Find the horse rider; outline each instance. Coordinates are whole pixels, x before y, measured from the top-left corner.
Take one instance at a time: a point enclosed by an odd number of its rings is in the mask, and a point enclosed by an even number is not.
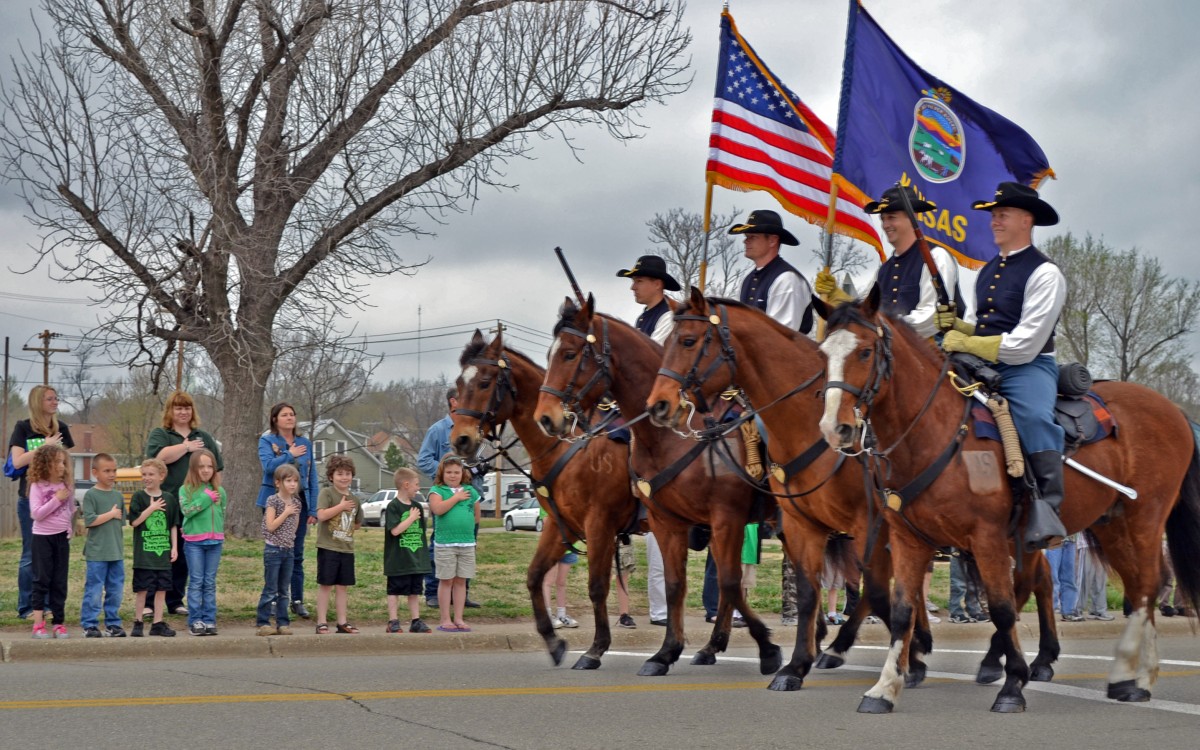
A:
[[[886,189],[879,201],[870,201],[864,208],[867,213],[881,215],[882,230],[893,249],[891,257],[881,265],[877,275],[877,283],[881,292],[880,310],[886,314],[902,318],[922,336],[931,338],[938,332],[935,325],[938,301],[931,274],[917,246],[916,230],[906,213],[900,190],[905,191],[914,214],[936,210],[936,205],[920,198],[911,186]],[[938,245],[929,245],[930,252],[951,301],[957,297],[958,265],[948,251]],[[835,276],[823,269],[817,276],[814,285],[815,291],[835,303],[848,301],[851,297],[837,286]]]
[[[1055,419],[1058,373],[1055,357],[1055,328],[1065,302],[1067,287],[1063,272],[1031,243],[1033,227],[1057,225],[1058,214],[1033,188],[1014,182],[1001,182],[991,200],[975,201],[972,208],[991,212],[991,229],[1000,253],[985,265],[977,277],[975,310],[963,319],[953,317],[953,311],[938,311],[936,324],[946,332],[942,347],[949,352],[966,352],[991,362],[1002,377],[1000,391],[1008,403],[1038,491],[1028,515],[1024,541],[1029,550],[1058,545],[1067,533],[1058,515],[1063,498],[1063,431]]]
[[[678,281],[669,274],[664,259],[656,255],[644,255],[639,257],[632,268],[619,270],[615,276],[632,279],[631,288],[636,302],[645,307],[637,319],[635,327],[661,345],[665,345],[667,339],[674,328],[673,307],[671,303],[665,296],[665,291],[680,291],[681,287]]]
[[[755,264],[755,269],[743,281],[739,298],[741,302],[760,309],[773,319],[794,330],[809,334],[813,327],[813,313],[811,303],[811,290],[806,278],[779,255],[781,245],[796,246],[800,243],[783,225],[777,212],[770,210],[757,210],[750,213],[745,223],[735,225],[728,230],[729,234],[744,235],[744,255]]]

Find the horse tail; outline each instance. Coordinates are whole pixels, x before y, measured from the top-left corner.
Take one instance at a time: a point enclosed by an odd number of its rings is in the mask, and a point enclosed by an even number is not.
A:
[[[833,534],[828,538],[825,550],[825,565],[828,573],[839,575],[845,581],[850,581],[858,579],[862,573],[859,559],[855,551],[852,537],[844,534]]]
[[[1200,612],[1200,446],[1196,446],[1181,488],[1179,499],[1168,518],[1166,528],[1168,546],[1176,577],[1176,583],[1190,611],[1195,615]]]

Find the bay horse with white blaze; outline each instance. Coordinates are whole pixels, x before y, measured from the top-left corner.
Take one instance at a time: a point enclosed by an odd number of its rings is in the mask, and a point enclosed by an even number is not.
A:
[[[822,349],[829,370],[821,428],[834,448],[854,451],[868,431],[887,449],[893,487],[910,481],[947,454],[953,456],[932,482],[910,503],[892,495],[886,503],[876,498],[889,524],[895,574],[890,651],[878,682],[863,696],[860,712],[891,712],[900,693],[913,611],[921,605],[921,581],[935,544],[972,551],[986,591],[995,632],[992,640],[1004,650],[1006,680],[991,709],[998,712],[1023,712],[1029,671],[1018,642],[1010,556],[1018,556],[1018,566],[1030,566],[1034,555],[1012,537],[1026,513],[1014,514],[1013,495],[1004,481],[994,481],[987,469],[1005,465],[1000,443],[976,437],[968,427],[964,399],[947,377],[946,356],[904,323],[879,313],[880,290],[875,286],[864,301],[833,308],[818,300],[813,303],[830,324]],[[1099,552],[1121,578],[1133,610],[1120,637],[1108,681],[1108,696],[1120,701],[1147,701],[1158,671],[1154,603],[1159,584],[1162,538],[1165,529],[1179,584],[1193,608],[1200,600],[1200,462],[1191,426],[1181,411],[1164,397],[1138,384],[1102,381],[1093,386],[1118,424],[1119,436],[1081,447],[1077,460],[1138,491],[1137,500],[1129,500],[1110,487],[1068,468],[1060,519],[1071,533],[1089,528],[1100,544]],[[863,450],[879,455],[869,444]]]
[[[628,422],[633,436],[629,474],[622,470],[626,483],[635,477],[663,558],[668,606],[667,636],[660,650],[644,663],[639,675],[663,676],[678,658],[684,645],[683,613],[686,588],[687,531],[693,524],[708,524],[712,529],[710,548],[717,569],[720,588],[720,605],[710,642],[694,656],[692,664],[713,664],[717,652],[726,650],[733,606],[742,614],[759,648],[761,674],[774,674],[782,664],[781,650],[770,641],[767,625],[748,607],[742,586],[741,553],[745,525],[750,521],[755,500],[753,491],[713,456],[691,451],[695,443],[655,427],[639,417]],[[568,298],[562,308],[535,417],[548,434],[566,435],[574,421],[568,415],[592,411],[609,392],[625,415],[640,414],[662,357],[662,348],[642,333],[617,319],[595,313],[591,295],[580,309]],[[735,449],[740,461],[741,444]]]
[[[489,344],[478,329],[460,357],[462,373],[458,379],[458,407],[452,416],[451,445],[460,456],[474,458],[484,440],[509,421],[531,458],[530,474],[539,485],[538,497],[547,514],[534,556],[528,568],[527,583],[537,631],[541,635],[555,664],[561,664],[568,643],[556,633],[546,610],[542,587],[546,575],[561,560],[568,544],[587,541],[589,590],[595,621],[595,635],[590,648],[576,662],[573,669],[597,669],[612,640],[606,605],[618,534],[634,523],[638,506],[624,472],[629,453],[627,446],[602,437],[571,445],[545,435],[534,422],[533,411],[545,371],[522,353],[505,347],[500,333]]]

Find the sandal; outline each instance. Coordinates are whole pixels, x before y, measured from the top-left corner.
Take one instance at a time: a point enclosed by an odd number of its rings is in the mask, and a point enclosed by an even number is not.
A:
[[[321,623],[316,626],[315,634],[328,634],[330,631],[329,627],[327,623]]]
[[[339,623],[336,627],[338,633],[349,634],[356,634],[360,632],[356,627],[348,623]]]

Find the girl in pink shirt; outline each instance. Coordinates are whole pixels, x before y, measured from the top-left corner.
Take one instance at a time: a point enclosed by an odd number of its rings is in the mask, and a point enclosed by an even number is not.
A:
[[[70,458],[67,450],[58,445],[43,445],[35,450],[28,472],[32,533],[33,601],[37,608],[45,601],[48,591],[53,625],[52,631],[47,631],[42,608],[32,610],[33,625],[32,636],[36,639],[67,638],[68,634],[64,621],[70,543],[75,507],[72,478],[68,468]]]

